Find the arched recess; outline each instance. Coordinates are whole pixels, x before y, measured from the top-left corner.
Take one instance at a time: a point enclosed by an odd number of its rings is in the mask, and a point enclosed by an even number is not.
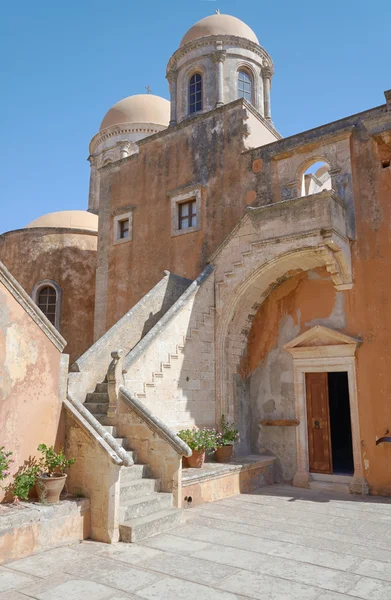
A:
[[[55,296],[54,316],[51,310],[48,314],[44,311],[44,306],[40,307],[42,311],[45,315],[52,323],[59,332],[60,330],[61,313],[62,295],[62,290],[60,285],[53,280],[46,279],[38,282],[34,285],[31,295],[34,302],[39,306],[40,306],[40,296],[46,289],[53,290],[53,296]],[[47,299],[46,305],[52,304],[48,297]],[[44,300],[41,297],[41,302]]]
[[[325,266],[330,273],[337,289],[344,289],[339,286],[339,268],[336,263],[330,264],[334,258],[333,253],[318,247],[311,247],[287,252],[270,260],[265,260],[251,271],[227,293],[221,294],[222,290],[217,292],[216,331],[216,421],[224,414],[237,423],[241,433],[242,445],[239,451],[247,454],[250,450],[249,443],[245,443],[250,439],[249,431],[250,408],[243,399],[246,395],[246,381],[240,377],[240,364],[246,350],[249,333],[254,316],[264,301],[273,289],[288,278],[300,272]],[[239,398],[238,389],[242,385],[243,396]]]
[[[322,191],[326,189],[332,189],[332,184],[330,171],[332,170],[330,163],[322,156],[316,155],[304,161],[298,169],[296,178],[300,186],[300,195],[305,196]]]

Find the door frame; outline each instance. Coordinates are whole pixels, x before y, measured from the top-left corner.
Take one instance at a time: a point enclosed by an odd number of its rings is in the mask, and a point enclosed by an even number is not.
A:
[[[348,378],[354,469],[354,474],[349,487],[351,493],[368,494],[368,486],[364,477],[361,450],[361,443],[356,376],[356,363],[355,353],[361,341],[323,326],[315,326],[284,346],[291,355],[293,359],[295,402],[295,409],[296,417],[299,421],[296,432],[297,471],[293,479],[293,485],[297,487],[309,487],[310,477],[309,467],[306,390],[305,383],[305,373],[314,372],[347,372]]]

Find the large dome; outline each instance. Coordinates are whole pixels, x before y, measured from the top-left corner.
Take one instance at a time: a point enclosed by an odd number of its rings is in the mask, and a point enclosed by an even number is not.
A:
[[[121,100],[112,107],[106,114],[101,124],[100,131],[111,126],[126,123],[140,123],[160,125],[168,127],[170,119],[170,102],[162,97],[150,94],[141,94],[130,96]]]
[[[230,15],[222,14],[215,14],[206,17],[197,22],[190,28],[181,41],[181,46],[196,39],[209,36],[224,35],[236,36],[245,38],[257,44],[259,44],[258,38],[249,26],[239,19]]]
[[[98,216],[89,212],[82,210],[70,210],[68,211],[64,211],[49,213],[42,216],[36,219],[27,225],[26,228],[35,228],[39,227],[52,228],[66,228],[86,230],[97,231],[98,229]]]

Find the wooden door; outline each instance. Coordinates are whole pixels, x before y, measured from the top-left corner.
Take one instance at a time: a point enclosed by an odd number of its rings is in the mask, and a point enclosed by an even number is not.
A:
[[[329,405],[328,384],[328,373],[306,373],[306,392],[307,414],[308,436],[309,462],[309,468],[310,472],[332,474],[332,457],[330,427]]]

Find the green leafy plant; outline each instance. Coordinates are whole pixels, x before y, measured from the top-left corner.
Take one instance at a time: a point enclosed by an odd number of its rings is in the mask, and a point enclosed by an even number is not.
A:
[[[239,439],[239,431],[235,428],[234,423],[231,423],[226,419],[224,413],[220,420],[220,431],[216,435],[216,443],[217,447],[232,445]]]
[[[201,429],[194,428],[179,431],[177,435],[189,446],[192,451],[196,451],[201,452],[209,450],[214,450],[216,447],[216,430],[214,429],[203,428]]]
[[[40,462],[41,470],[42,470],[41,475],[45,475],[50,477],[57,473],[63,473],[65,469],[70,467],[75,462],[75,458],[68,459],[67,460],[62,450],[58,453],[55,452],[53,446],[48,447],[44,444],[40,444],[37,449],[44,455]]]
[[[36,482],[36,478],[39,472],[40,468],[39,464],[32,464],[23,468],[15,475],[13,483],[8,489],[12,492],[14,496],[20,500],[28,500],[29,494]]]
[[[4,446],[0,446],[0,481],[1,481],[7,478],[10,474],[10,465],[14,462],[14,458],[11,458],[13,454],[11,451],[6,451]]]

